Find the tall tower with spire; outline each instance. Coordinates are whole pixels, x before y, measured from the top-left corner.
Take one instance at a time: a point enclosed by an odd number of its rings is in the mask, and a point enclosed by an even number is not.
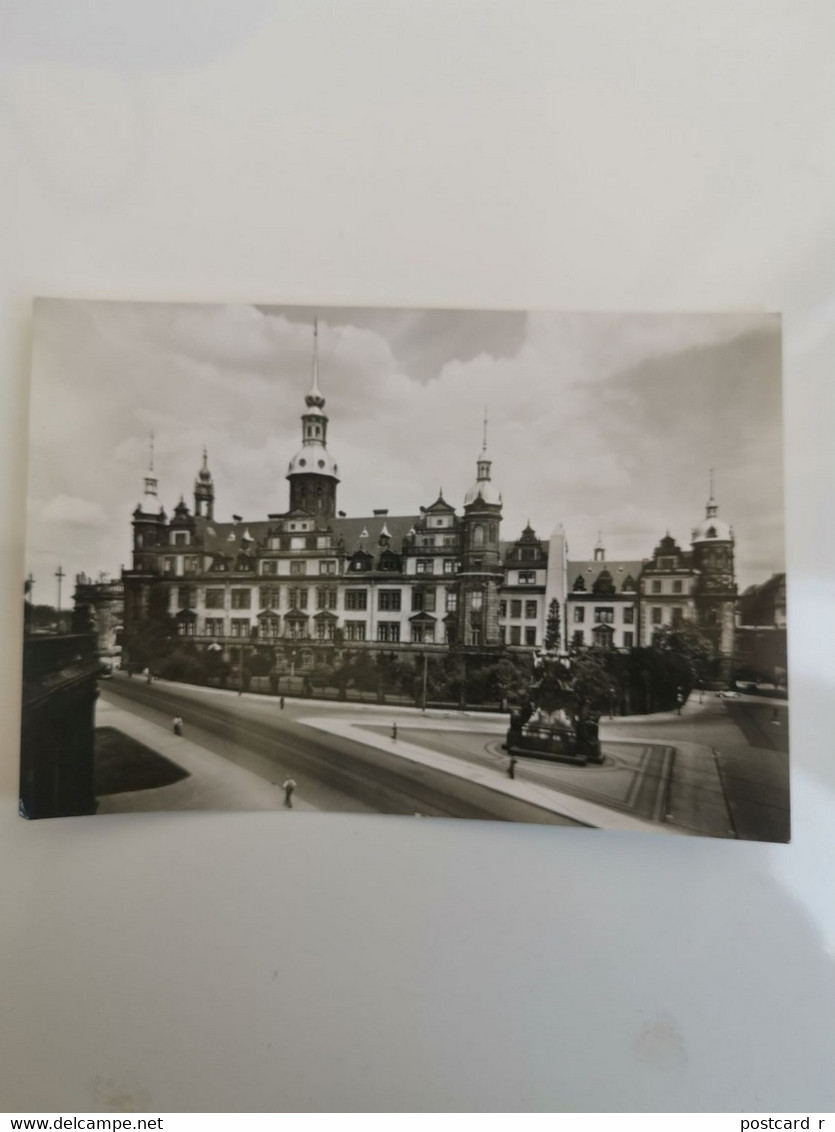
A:
[[[305,398],[305,410],[302,415],[302,446],[290,462],[287,475],[290,485],[290,511],[305,511],[320,520],[332,520],[336,514],[336,489],[339,482],[336,465],[326,447],[328,419],[324,412],[325,400],[319,387],[318,362],[318,319],[314,324],[314,338],[311,388]]]
[[[151,569],[155,561],[155,554],[148,554],[149,550],[163,544],[167,517],[159,502],[158,493],[158,482],[154,469],[155,451],[155,439],[152,431],[149,440],[150,451],[148,471],[143,480],[144,489],[142,501],[138,504],[133,513],[133,564],[135,570]]]
[[[502,505],[502,497],[491,481],[491,463],[487,451],[487,415],[485,410],[483,442],[477,461],[477,479],[465,495],[461,525],[461,566],[459,574],[458,641],[462,646],[491,647],[501,644],[498,617],[499,601],[498,592],[503,580],[499,541]]]
[[[723,676],[730,672],[734,650],[734,612],[737,593],[734,562],[734,535],[731,526],[719,517],[714,492],[714,472],[710,470],[710,494],[706,505],[705,518],[693,528],[691,539],[693,568],[696,573],[694,592],[697,617],[700,627],[713,642],[714,654],[720,659]]]
[[[194,512],[196,517],[202,517],[212,521],[214,517],[214,487],[211,473],[208,467],[207,456],[207,450],[204,446],[203,453],[203,461],[202,466],[197,475],[194,487]]]

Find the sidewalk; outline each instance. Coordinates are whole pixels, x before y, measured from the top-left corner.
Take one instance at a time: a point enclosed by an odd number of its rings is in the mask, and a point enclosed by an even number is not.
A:
[[[154,789],[105,795],[99,797],[97,814],[181,810],[228,811],[271,811],[284,810],[284,795],[280,782],[273,783],[215,754],[184,736],[177,736],[167,728],[116,707],[100,698],[96,710],[96,725],[112,727],[138,741],[188,772],[188,777],[170,785]],[[318,809],[301,798],[294,798],[293,810],[310,811]]]

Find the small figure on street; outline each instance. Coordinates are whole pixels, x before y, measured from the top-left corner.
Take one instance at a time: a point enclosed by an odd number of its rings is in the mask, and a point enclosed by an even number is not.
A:
[[[183,732],[183,719],[179,716],[175,716],[173,720],[173,731],[176,736],[181,736]]]
[[[282,695],[279,700],[279,704],[280,710],[284,710],[285,706],[285,697]]]
[[[772,725],[780,726],[780,722],[778,709],[776,706],[772,708],[772,713],[770,723]]]
[[[508,768],[508,777],[511,779],[515,779],[515,771],[517,760],[515,756],[511,756],[509,761]]]
[[[284,781],[281,788],[284,790],[284,805],[288,808],[292,808],[292,800],[294,792],[296,788],[296,783],[293,778],[288,776]]]
[[[677,690],[676,699],[676,714],[681,716],[681,711],[684,700],[683,692],[680,686]]]
[[[143,675],[144,675],[148,684],[150,684],[152,680],[152,676],[149,668],[147,666],[143,671]]]
[[[392,741],[397,741],[398,728],[396,721],[392,725],[391,737]]]

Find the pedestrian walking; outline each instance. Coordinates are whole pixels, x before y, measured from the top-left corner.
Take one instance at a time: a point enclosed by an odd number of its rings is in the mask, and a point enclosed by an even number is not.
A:
[[[279,700],[279,704],[280,710],[284,710],[285,706],[285,697],[282,695]]]
[[[181,736],[183,732],[183,721],[181,717],[175,716],[172,722],[173,726],[173,731],[176,736]]]
[[[292,808],[292,800],[294,792],[296,788],[296,783],[291,776],[284,780],[282,786],[284,793],[284,805],[288,808]]]
[[[395,721],[392,725],[392,729],[391,734],[392,742],[397,740],[398,729],[397,724]]]
[[[515,770],[517,762],[517,757],[511,756],[509,761],[508,768],[508,777],[511,779],[515,779]]]

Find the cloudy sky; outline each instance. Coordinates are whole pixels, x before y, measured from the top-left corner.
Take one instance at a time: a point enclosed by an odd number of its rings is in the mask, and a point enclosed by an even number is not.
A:
[[[542,537],[562,521],[573,557],[588,556],[600,530],[610,557],[646,557],[667,529],[686,545],[691,526],[703,516],[713,466],[720,512],[735,528],[740,587],[784,568],[779,318],[759,315],[638,315],[416,311],[122,303],[40,300],[36,305],[30,423],[29,518],[26,567],[36,578],[35,601],[55,603],[58,563],[70,577],[63,590],[66,606],[75,573],[117,572],[130,562],[130,514],[141,498],[153,429],[160,500],[170,513],[182,493],[193,507],[193,483],[206,444],[215,484],[217,519],[262,517],[288,508],[287,463],[301,443],[300,417],[311,374],[313,317],[319,318],[320,380],[330,421],[328,446],[340,467],[338,507],[349,515],[369,514],[374,507],[408,515],[443,493],[458,509],[474,477],[487,405],[489,454],[504,501],[503,538],[514,538],[528,519]]]

